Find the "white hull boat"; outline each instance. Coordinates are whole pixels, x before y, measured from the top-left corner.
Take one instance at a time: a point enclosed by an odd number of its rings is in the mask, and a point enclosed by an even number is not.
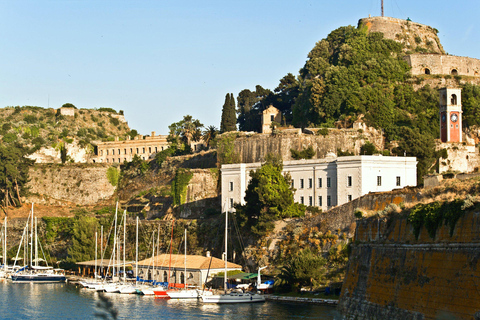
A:
[[[183,290],[175,290],[167,291],[167,295],[172,299],[198,299],[200,296],[197,290],[195,289],[185,289]]]
[[[265,298],[263,295],[255,293],[242,293],[232,292],[232,293],[216,295],[203,295],[201,300],[205,303],[245,303],[264,302]]]

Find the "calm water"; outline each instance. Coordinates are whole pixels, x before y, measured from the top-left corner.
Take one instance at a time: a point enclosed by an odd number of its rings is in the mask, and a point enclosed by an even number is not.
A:
[[[307,304],[269,302],[258,304],[217,305],[205,305],[197,301],[163,300],[150,297],[134,295],[106,294],[111,300],[118,311],[120,319],[153,319],[157,318],[168,319],[336,319],[342,319],[334,308]],[[98,293],[72,285],[62,284],[14,284],[3,280],[0,284],[0,318],[5,319],[95,319],[95,313],[99,311],[96,307],[99,297]]]

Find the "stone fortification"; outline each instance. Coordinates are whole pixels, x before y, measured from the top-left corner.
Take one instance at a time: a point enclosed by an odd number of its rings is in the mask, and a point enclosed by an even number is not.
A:
[[[473,58],[456,56],[435,54],[411,54],[404,57],[405,61],[411,66],[411,74],[414,75],[430,74],[435,75],[451,75],[480,77],[480,60]]]
[[[110,167],[106,165],[41,165],[36,164],[29,172],[30,181],[27,185],[31,194],[28,198],[31,202],[54,205],[66,205],[70,204],[83,205],[93,205],[105,200],[110,199],[114,193],[115,189],[109,182],[107,178],[107,169]]]
[[[283,161],[294,160],[291,155],[290,149],[299,150],[300,151],[312,146],[315,152],[314,158],[325,158],[328,153],[337,153],[338,149],[344,152],[350,152],[356,155],[360,155],[360,148],[368,141],[374,144],[378,150],[384,150],[384,139],[382,133],[373,128],[364,127],[366,129],[328,129],[328,134],[324,136],[320,134],[279,134],[274,136],[267,134],[246,135],[238,137],[235,141],[235,146],[234,151],[240,158],[240,163],[246,163],[263,162],[267,153],[271,153],[282,156]]]
[[[405,51],[413,52],[416,50],[420,50],[431,53],[446,54],[441,44],[437,35],[437,30],[429,26],[406,20],[387,17],[371,17],[367,18],[359,19],[358,26],[366,26],[369,32],[379,32],[383,33],[385,38],[393,40],[402,43],[405,47]]]
[[[357,221],[355,240],[349,260],[349,264],[338,307],[347,319],[465,319],[477,319],[474,315],[480,315],[480,216],[478,212],[471,212],[464,215],[456,224],[451,237],[449,226],[441,225],[438,230],[434,239],[429,236],[427,230],[423,227],[417,240],[414,235],[412,226],[408,224],[406,216],[388,219],[375,217],[365,220]]]

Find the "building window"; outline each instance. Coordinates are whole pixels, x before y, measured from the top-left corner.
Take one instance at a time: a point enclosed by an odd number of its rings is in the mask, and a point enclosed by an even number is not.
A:
[[[352,195],[348,195],[348,197],[347,197],[349,202],[352,201]]]
[[[308,179],[309,188],[311,189],[313,186],[313,179],[311,178]]]
[[[124,149],[124,154],[127,154],[127,149]]]
[[[139,148],[136,148],[136,152],[138,155],[139,151]]]
[[[303,204],[304,204],[304,197],[302,196],[300,196],[300,203]]]
[[[347,179],[347,186],[350,187],[352,186],[352,176],[348,176]]]
[[[322,178],[318,178],[318,188],[322,188]]]
[[[331,178],[328,177],[327,180],[327,188],[330,188],[331,186]]]
[[[122,154],[121,153],[121,149],[118,149],[118,155]]]
[[[274,114],[270,115],[270,119],[272,123],[274,120],[274,115],[272,115]]]
[[[318,206],[320,206],[321,208],[322,204],[322,196],[318,196]]]
[[[151,147],[149,147],[149,153],[151,153]]]
[[[133,149],[131,147],[130,149],[130,154],[132,154],[133,153]]]
[[[402,177],[398,176],[396,178],[396,186],[401,186],[401,178]]]
[[[303,189],[304,187],[304,179],[300,179],[300,189]]]
[[[119,159],[118,157],[118,163],[122,162],[121,161],[120,157]]]
[[[309,196],[309,206],[313,206],[313,197],[311,196]]]
[[[163,145],[161,148],[162,152],[164,149]]]
[[[330,207],[331,205],[331,196],[327,196],[327,206]]]
[[[159,152],[157,151],[157,147],[155,147],[155,153]]]
[[[103,156],[103,150],[101,150],[100,153],[101,156]]]
[[[115,155],[115,151],[116,150],[112,149],[112,155]]]
[[[381,176],[377,176],[377,186],[381,186],[382,185]]]
[[[145,153],[145,147],[143,147],[143,153]]]
[[[232,198],[230,198],[230,208],[232,209],[234,205],[234,199]]]
[[[233,182],[229,182],[229,191],[233,191],[233,189],[234,183]]]
[[[108,157],[106,160],[107,164],[109,161]]]
[[[112,158],[112,161],[113,163],[115,162],[115,158]],[[108,159],[107,159],[108,160]],[[107,161],[108,162],[108,161]]]

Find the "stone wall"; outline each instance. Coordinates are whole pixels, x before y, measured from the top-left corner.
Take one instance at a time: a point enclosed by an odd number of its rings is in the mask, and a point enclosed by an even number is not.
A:
[[[413,54],[403,57],[411,67],[411,71],[412,75],[420,75],[425,74],[428,69],[428,74],[437,75],[454,75],[465,76],[480,77],[480,60],[473,58],[456,56],[435,54]]]
[[[384,139],[382,133],[373,128],[364,129],[328,129],[328,134],[324,136],[320,134],[278,134],[274,136],[266,134],[258,134],[247,136],[240,136],[235,141],[235,153],[240,156],[240,163],[246,163],[261,162],[265,160],[265,156],[270,153],[281,155],[284,161],[292,160],[290,149],[298,150],[302,150],[312,146],[315,152],[314,158],[325,158],[328,152],[336,154],[338,149],[354,153],[354,155],[359,155],[361,147],[368,141],[374,144],[378,150],[384,150]]]
[[[29,174],[30,180],[28,184],[29,190],[31,194],[28,198],[31,202],[54,205],[76,204],[77,205],[92,205],[111,198],[114,193],[115,189],[107,180],[107,169],[110,167],[106,165],[75,165],[71,164],[67,165],[42,165],[38,164],[31,168]]]
[[[406,20],[387,17],[370,17],[368,18],[359,19],[358,26],[366,26],[370,32],[379,32],[383,33],[385,38],[397,41],[405,45],[405,51],[414,51],[417,47],[421,47],[431,53],[446,54],[441,44],[437,35],[437,30],[429,26]]]
[[[390,219],[382,218],[373,218],[357,221],[356,233],[346,277],[343,286],[339,304],[340,311],[349,319],[402,319],[474,319],[480,310],[480,213],[470,211],[457,222],[452,237],[448,226],[441,225],[434,240],[423,227],[417,240],[414,235],[412,227],[404,216]]]

